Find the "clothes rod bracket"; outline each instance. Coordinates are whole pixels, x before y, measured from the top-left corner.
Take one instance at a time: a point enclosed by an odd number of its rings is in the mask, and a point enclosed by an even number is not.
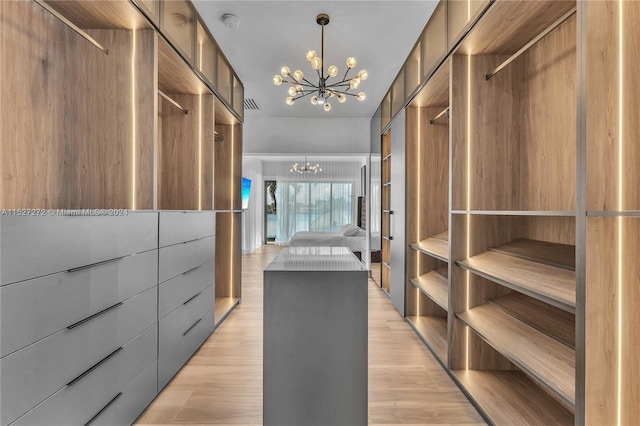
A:
[[[109,50],[107,49],[98,42],[84,31],[74,24],[48,4],[41,0],[32,0],[62,22],[78,34],[84,38],[107,55],[109,54]]]
[[[219,133],[218,132],[214,130],[214,141],[219,142],[224,141],[224,136]]]
[[[185,115],[188,114],[188,109],[187,109],[183,107],[173,99],[166,94],[162,91],[158,89],[158,94],[161,96],[169,102],[178,109],[182,111]]]
[[[446,107],[446,108],[432,119],[430,120],[430,124],[435,124],[441,117],[446,116],[448,119],[449,117],[450,107]]]
[[[503,69],[531,47],[543,38],[550,32],[560,25],[567,19],[571,16],[576,13],[577,8],[575,5],[574,7],[557,20],[524,46],[497,67],[490,73],[485,75],[485,80],[489,80],[495,75]]]

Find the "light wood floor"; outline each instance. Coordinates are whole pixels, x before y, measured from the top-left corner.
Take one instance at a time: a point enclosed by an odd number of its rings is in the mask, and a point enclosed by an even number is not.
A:
[[[138,424],[204,425],[229,424],[262,425],[262,314],[263,310],[262,271],[279,251],[280,247],[264,246],[252,254],[243,256],[243,302],[212,335],[138,420]],[[484,424],[482,419],[408,325],[393,308],[390,302],[373,280],[369,280],[369,424],[383,425],[400,424]]]

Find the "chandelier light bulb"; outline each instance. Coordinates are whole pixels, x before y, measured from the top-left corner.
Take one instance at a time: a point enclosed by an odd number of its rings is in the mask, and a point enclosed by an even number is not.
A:
[[[281,68],[281,73],[284,78],[290,74],[290,70],[289,67],[285,66]]]
[[[356,63],[356,59],[353,57],[349,57],[346,61],[347,67],[350,69],[355,67],[357,62]]]
[[[329,103],[325,103],[324,106],[324,110],[328,112],[329,111],[331,110],[331,105]]]
[[[309,50],[306,54],[306,56],[307,60],[312,61],[317,55],[316,51],[314,50]]]
[[[338,99],[340,103],[344,103],[345,102],[347,98],[346,99],[346,95],[342,94],[338,94]]]
[[[314,96],[310,98],[310,103],[313,105],[317,105],[318,103],[318,97],[316,96]]]
[[[363,92],[359,92],[356,96],[357,100],[360,101],[364,101],[366,98],[366,94]]]
[[[331,77],[335,77],[338,73],[338,68],[334,65],[333,65],[328,68],[328,75]]]
[[[360,83],[360,79],[358,77],[354,77],[356,78],[351,79],[349,83],[350,88],[355,90],[356,89],[357,89]]]
[[[329,98],[334,96],[335,94],[336,93],[332,90],[328,90],[327,93],[328,93],[327,97],[329,97]]]
[[[286,103],[291,106],[292,105],[294,104],[295,100],[293,97],[287,97],[286,99]]]
[[[312,58],[311,65],[314,70],[319,70],[322,66],[322,62],[321,58],[317,57]]]
[[[296,70],[293,75],[293,78],[297,81],[299,81],[303,79],[304,77],[304,73],[300,70]]]
[[[358,76],[362,81],[367,80],[368,76],[368,72],[365,70],[361,70],[360,72],[359,70]]]
[[[288,94],[291,96],[295,96],[297,93],[296,88],[292,86],[288,88]]]
[[[275,75],[273,78],[273,82],[275,86],[280,86],[282,84],[283,80],[281,76],[279,75]]]
[[[302,85],[296,85],[295,88],[297,93],[301,93],[303,90],[303,89]]]

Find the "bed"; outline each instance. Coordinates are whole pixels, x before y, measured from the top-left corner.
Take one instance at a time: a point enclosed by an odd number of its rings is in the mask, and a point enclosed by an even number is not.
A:
[[[347,247],[361,259],[361,253],[367,251],[367,240],[366,231],[356,225],[348,224],[343,226],[339,232],[313,232],[301,231],[294,234],[287,245],[293,247],[314,246],[343,247]],[[380,251],[380,236],[373,235],[371,239],[371,253]]]

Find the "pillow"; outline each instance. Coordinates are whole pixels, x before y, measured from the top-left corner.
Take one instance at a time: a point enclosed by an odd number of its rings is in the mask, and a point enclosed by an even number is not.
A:
[[[359,231],[362,229],[357,226],[352,224],[347,224],[340,228],[341,233],[345,236],[354,236],[358,235]]]

